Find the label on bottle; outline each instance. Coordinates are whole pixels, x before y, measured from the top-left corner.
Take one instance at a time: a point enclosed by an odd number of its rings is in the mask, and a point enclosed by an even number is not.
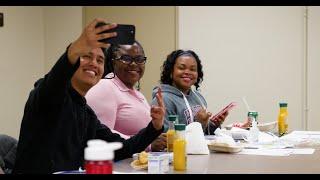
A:
[[[279,116],[278,123],[278,132],[280,136],[281,136],[286,133],[286,116],[284,114],[280,114]]]
[[[176,139],[174,142],[173,158],[174,158],[173,162],[174,166],[174,170],[182,171],[186,169],[187,158],[186,153],[186,141],[183,139]]]
[[[167,173],[169,170],[169,155],[170,154],[166,153],[150,152],[148,158],[148,173],[151,174],[158,174]]]
[[[109,161],[86,161],[85,167],[86,171],[86,174],[112,174],[113,169],[112,167],[112,163]]]

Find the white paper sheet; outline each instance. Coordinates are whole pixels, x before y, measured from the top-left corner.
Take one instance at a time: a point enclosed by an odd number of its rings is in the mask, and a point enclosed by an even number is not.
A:
[[[298,146],[311,147],[320,145],[320,131],[294,131],[291,133],[286,135],[279,138],[279,141],[293,144],[294,146]]]
[[[244,149],[240,152],[236,154],[240,154],[253,155],[257,155],[274,156],[289,156],[291,153],[291,151],[287,149]]]
[[[287,149],[269,149],[261,148],[255,149],[251,148],[253,149],[244,149],[240,152],[238,154],[256,155],[274,156],[288,156],[292,154],[301,154],[299,155],[308,154],[313,154],[315,150],[316,149],[309,148],[295,149],[291,148]]]
[[[315,139],[319,139],[320,141],[320,131],[293,131],[293,132],[289,134],[282,137],[280,138],[283,139],[291,138],[302,139],[306,139],[310,138]]]
[[[313,154],[315,150],[316,149],[308,148],[303,148],[301,149],[292,149],[292,154]]]

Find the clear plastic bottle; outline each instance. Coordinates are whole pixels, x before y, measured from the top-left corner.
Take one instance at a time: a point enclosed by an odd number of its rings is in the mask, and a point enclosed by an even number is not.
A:
[[[253,119],[252,120],[252,126],[249,131],[249,136],[248,138],[250,143],[255,143],[259,141],[259,130],[257,126],[257,122],[255,118]]]
[[[278,118],[278,132],[279,136],[281,136],[287,133],[288,133],[288,116],[287,103],[279,103],[280,108]]]
[[[186,144],[185,133],[186,125],[184,124],[175,124],[175,138],[173,146],[173,160],[174,170],[181,171],[182,171],[186,170],[187,164]]]
[[[169,115],[168,118],[168,129],[166,134],[167,136],[167,151],[169,152],[173,152],[173,145],[175,133],[175,127],[174,127],[176,120],[177,122],[178,116],[176,115]]]
[[[254,119],[257,123],[258,125],[258,112],[256,111],[249,111],[248,114],[248,120],[251,128],[252,127],[252,123]]]
[[[113,166],[114,150],[120,149],[122,147],[122,143],[117,142],[109,143],[106,142],[102,140],[96,139],[92,139],[94,140],[89,140],[87,143],[88,147],[86,147],[84,152],[85,166],[86,174],[112,174],[113,170]]]

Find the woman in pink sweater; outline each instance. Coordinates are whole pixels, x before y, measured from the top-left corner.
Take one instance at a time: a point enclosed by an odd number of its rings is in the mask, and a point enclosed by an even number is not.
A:
[[[139,81],[143,76],[145,68],[146,59],[142,46],[137,41],[132,45],[128,45],[112,46],[108,49],[105,66],[105,72],[111,72],[105,76],[105,78],[100,80],[98,84],[91,88],[88,92],[86,96],[87,103],[95,112],[101,122],[120,135],[125,138],[132,136],[147,125],[151,121],[150,108],[151,108],[143,94],[139,90]],[[162,134],[159,138],[152,143],[151,147],[153,152],[163,149],[166,145],[166,135]],[[138,85],[136,89],[136,84]]]

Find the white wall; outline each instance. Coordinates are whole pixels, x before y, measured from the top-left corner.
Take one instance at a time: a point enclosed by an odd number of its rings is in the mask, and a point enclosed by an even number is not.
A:
[[[320,75],[319,76],[320,68],[320,6],[313,6],[309,7],[308,16],[309,16],[308,21],[308,66],[307,64],[308,70],[308,75],[307,73],[308,81],[308,109],[309,107],[308,115],[308,119],[307,124],[308,130],[320,130],[320,114],[319,110],[320,104],[320,99],[319,95],[320,91],[320,83],[319,79]]]
[[[0,12],[4,12],[4,27],[0,27],[0,63],[0,80],[1,84],[0,103],[0,133],[7,134],[17,138],[18,137],[25,104],[30,91],[33,87],[34,82],[48,72],[60,56],[65,50],[67,46],[79,36],[82,30],[82,7],[0,7]]]
[[[269,122],[277,120],[277,116],[279,107],[278,102],[283,100],[288,102],[289,116],[289,129],[303,129],[303,122],[302,109],[303,92],[304,28],[304,7],[230,7],[221,7],[179,7],[179,48],[190,48],[196,51],[202,60],[204,67],[204,82],[201,89],[209,104],[209,110],[215,113],[228,103],[234,101],[238,102],[238,107],[231,111],[227,121],[225,125],[232,122],[241,121],[246,117],[247,112],[245,107],[241,100],[241,96],[246,96],[248,102],[251,107],[259,112],[259,122]]]
[[[307,126],[308,130],[320,130],[320,124],[318,120],[320,116],[316,109],[320,106],[319,94],[320,90],[319,76],[320,7],[309,7],[308,33],[307,92],[308,100],[304,99],[303,82],[304,38],[303,7],[178,7],[179,25],[178,38],[179,48],[192,48],[199,54],[203,61],[205,74],[205,80],[201,89],[208,101],[210,111],[216,112],[231,100],[241,101],[239,97],[246,95],[250,105],[260,113],[260,121],[274,121],[278,112],[278,102],[281,98],[289,101],[290,124],[291,128],[303,128],[303,106],[302,102],[306,101],[309,108]],[[0,27],[0,80],[1,84],[0,103],[0,133],[18,137],[24,106],[34,82],[48,72],[69,43],[73,41],[82,31],[82,7],[10,7],[0,6],[0,12],[4,13],[4,27]],[[167,22],[171,38],[162,39],[163,49],[159,52],[153,53],[154,39],[146,39],[143,34],[138,35],[145,47],[146,53],[155,57],[149,60],[162,61],[170,48],[174,48],[175,36],[171,31],[175,29],[174,11],[168,8],[166,19],[172,19]],[[145,75],[146,80],[150,80],[150,88],[159,78],[158,70],[160,62],[147,65],[151,71],[147,71]],[[239,101],[239,107],[231,112],[227,122],[242,120],[247,114],[243,104]],[[122,17],[120,13],[110,13],[112,20],[126,22],[136,18]],[[100,10],[104,12],[104,8],[88,8],[87,20],[96,15],[93,11]],[[144,12],[151,14],[154,9],[146,7]],[[131,8],[135,12],[142,12],[139,8]],[[145,24],[138,19],[136,23],[141,26]],[[160,38],[165,35],[160,33],[156,38]],[[142,29],[147,31],[149,25]],[[145,91],[147,98],[149,91]],[[162,9],[158,14],[163,13]]]
[[[44,63],[43,59],[44,55],[44,41],[43,12],[41,7],[0,7],[0,12],[3,12],[4,16],[4,26],[0,28],[0,80],[1,84],[0,103],[0,133],[7,134],[18,138],[19,131],[25,103],[29,93],[33,86],[33,83],[44,73]]]
[[[67,46],[79,37],[82,31],[82,23],[83,19],[82,14],[82,6],[69,7],[71,6],[66,7],[60,6],[58,7],[44,7],[44,15],[45,37],[45,72],[48,72],[52,67],[60,56],[65,51]]]

